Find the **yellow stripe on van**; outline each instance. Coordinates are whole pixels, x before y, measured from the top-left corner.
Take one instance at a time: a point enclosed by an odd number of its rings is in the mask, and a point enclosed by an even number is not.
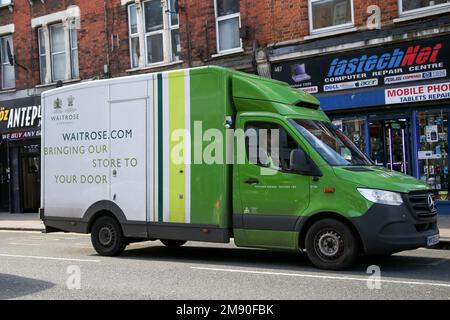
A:
[[[184,140],[185,118],[185,75],[183,70],[179,72],[172,72],[168,73],[169,77],[169,148],[169,155],[170,159],[169,164],[169,183],[170,187],[169,194],[169,216],[170,222],[174,222],[185,223],[185,198],[186,200],[185,185],[186,181],[185,174],[185,144]]]

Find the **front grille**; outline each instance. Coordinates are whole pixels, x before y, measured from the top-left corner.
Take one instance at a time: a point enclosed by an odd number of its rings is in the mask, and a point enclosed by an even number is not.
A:
[[[429,191],[427,192],[421,191],[416,192],[412,192],[408,194],[408,199],[409,205],[416,217],[421,218],[429,218],[435,216],[437,212],[435,204],[435,194]],[[431,195],[434,205],[430,208],[428,197]]]

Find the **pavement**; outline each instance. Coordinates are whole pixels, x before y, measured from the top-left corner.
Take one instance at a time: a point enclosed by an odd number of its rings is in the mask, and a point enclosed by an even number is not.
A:
[[[284,252],[236,247],[233,242],[229,244],[215,244],[190,242],[178,249],[167,248],[159,240],[131,244],[119,257],[103,257],[96,254],[91,245],[89,235],[57,233],[45,234],[29,231],[0,231],[0,299],[46,299],[51,300],[70,299],[134,299],[241,300],[267,300],[350,299],[427,300],[431,299],[450,300],[450,250],[430,249],[420,249],[402,252],[389,257],[367,257],[359,259],[355,266],[345,271],[324,271],[313,267],[305,255],[294,252]]]
[[[38,213],[15,213],[15,214],[0,212],[0,230],[8,230],[31,231],[44,231],[44,226],[43,222],[39,218]]]
[[[42,222],[39,218],[37,213],[12,214],[8,213],[0,213],[0,230],[40,231],[44,230],[44,226]],[[440,232],[440,238],[441,242],[450,242],[450,215],[438,215],[438,224]]]

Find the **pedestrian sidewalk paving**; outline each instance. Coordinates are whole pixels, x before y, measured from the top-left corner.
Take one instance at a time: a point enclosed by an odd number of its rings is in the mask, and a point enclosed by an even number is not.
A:
[[[44,226],[43,222],[39,218],[38,213],[19,213],[15,214],[7,213],[0,213],[0,230],[12,230],[35,231],[44,231]]]
[[[39,218],[38,214],[36,213],[13,214],[7,213],[0,213],[0,230],[13,230],[36,231],[40,231],[44,230],[44,224]],[[440,237],[442,241],[450,242],[450,215],[438,215],[438,226],[440,230]]]

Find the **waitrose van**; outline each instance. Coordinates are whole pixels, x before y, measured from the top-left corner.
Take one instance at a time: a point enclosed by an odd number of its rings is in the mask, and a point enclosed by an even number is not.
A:
[[[304,251],[313,264],[320,268],[339,269],[350,266],[359,255],[384,255],[415,248],[435,245],[439,241],[433,192],[427,185],[411,177],[376,166],[337,129],[320,109],[318,101],[307,93],[293,89],[283,83],[218,67],[203,67],[191,69],[88,82],[47,91],[42,96],[43,112],[42,135],[42,188],[40,216],[48,232],[59,231],[90,233],[94,248],[101,255],[119,255],[129,243],[146,240],[158,240],[170,247],[178,247],[189,241],[228,243],[232,237],[237,246]]]

